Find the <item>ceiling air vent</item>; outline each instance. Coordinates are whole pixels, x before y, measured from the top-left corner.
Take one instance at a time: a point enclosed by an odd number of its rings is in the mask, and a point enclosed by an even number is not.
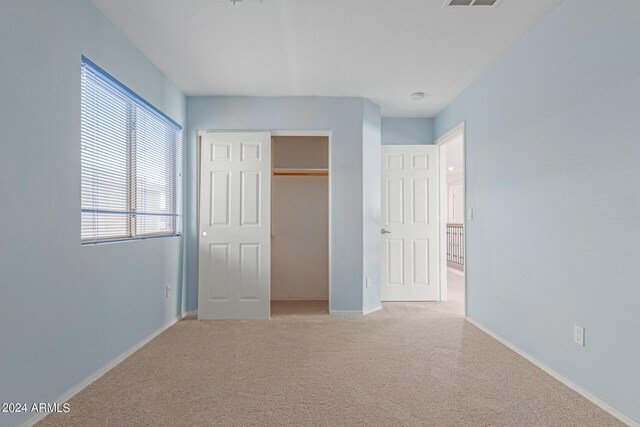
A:
[[[246,3],[244,4],[251,3],[262,3],[262,0],[213,0],[213,2],[220,3],[230,3],[234,5],[239,4]]]
[[[453,8],[476,7],[495,7],[499,4],[501,0],[446,0],[442,8]]]

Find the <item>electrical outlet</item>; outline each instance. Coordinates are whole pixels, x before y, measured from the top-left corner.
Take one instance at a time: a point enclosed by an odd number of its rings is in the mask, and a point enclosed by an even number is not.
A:
[[[168,299],[171,293],[171,288],[168,284],[165,288],[165,298]]]
[[[474,212],[473,208],[468,208],[467,211],[467,219],[470,221],[472,221],[474,217]]]
[[[371,286],[371,278],[367,277],[366,279],[366,283],[365,284],[366,288],[370,288]]]
[[[574,329],[574,342],[579,345],[583,347],[585,346],[585,328],[581,326],[575,324]]]

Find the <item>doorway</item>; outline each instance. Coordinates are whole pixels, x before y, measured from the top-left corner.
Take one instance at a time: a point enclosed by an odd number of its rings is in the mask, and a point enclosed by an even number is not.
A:
[[[329,314],[329,142],[327,136],[273,135],[272,139],[271,218],[271,305],[272,315]]]
[[[465,156],[465,127],[463,122],[436,141],[440,155],[440,211],[442,220],[440,222],[440,240],[441,254],[440,267],[442,272],[441,279],[441,301],[446,301],[461,314],[466,314],[466,215],[465,201],[466,179]]]

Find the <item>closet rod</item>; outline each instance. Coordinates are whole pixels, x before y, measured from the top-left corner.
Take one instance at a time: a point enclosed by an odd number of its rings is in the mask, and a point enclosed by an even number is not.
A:
[[[301,170],[292,170],[288,171],[278,170],[274,170],[272,173],[273,176],[328,176],[328,171],[324,170],[307,170],[309,171]]]

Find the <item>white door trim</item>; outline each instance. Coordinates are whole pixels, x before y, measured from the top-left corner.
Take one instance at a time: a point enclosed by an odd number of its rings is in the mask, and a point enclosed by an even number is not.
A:
[[[331,131],[283,131],[271,130],[270,132],[272,136],[318,136],[322,136],[331,137]]]
[[[230,130],[226,129],[199,129],[196,131],[197,137],[197,144],[196,160],[197,164],[196,195],[196,224],[200,224],[200,202],[201,148],[201,138],[203,134],[218,133],[232,133],[236,132],[240,133],[255,132],[269,132],[272,136],[323,136],[328,138],[328,171],[329,175],[328,184],[328,234],[328,261],[329,267],[328,275],[329,279],[328,290],[328,300],[330,314],[332,301],[331,297],[333,284],[332,279],[332,267],[333,263],[332,250],[332,196],[333,192],[332,155],[332,131],[328,130],[292,130],[252,129],[234,129]],[[196,237],[199,241],[199,234],[196,230]],[[196,289],[199,289],[199,283],[196,283]]]
[[[466,227],[467,213],[466,205],[467,193],[466,146],[466,123],[464,120],[442,136],[436,140],[435,145],[439,146],[440,176],[440,246],[440,269],[442,273],[440,276],[440,293],[442,302],[447,300],[447,273],[446,246],[447,242],[446,235],[446,229],[447,217],[446,213],[448,192],[441,189],[446,185],[446,155],[443,146],[458,137],[462,137],[463,167],[463,192],[464,196],[463,205],[463,211],[464,243],[464,315],[467,316],[467,270],[468,266],[466,250],[467,246],[467,225]]]

